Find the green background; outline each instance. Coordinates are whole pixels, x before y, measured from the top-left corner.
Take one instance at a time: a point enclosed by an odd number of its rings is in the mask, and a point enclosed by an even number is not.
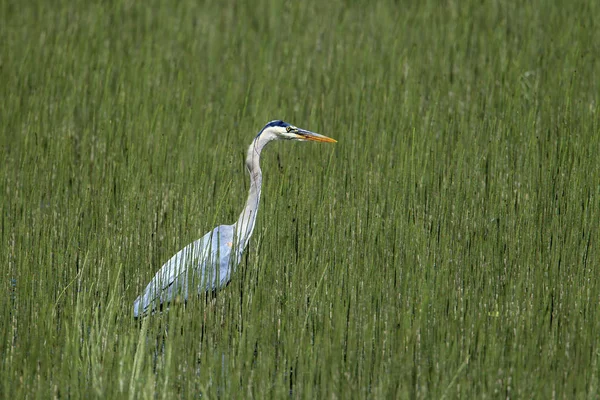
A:
[[[594,1],[286,1],[11,1],[0,3],[0,398],[527,398],[598,398],[600,349],[599,281],[600,153],[600,2]],[[234,223],[249,191],[243,156],[253,137],[272,118],[336,138],[337,144],[277,142],[263,152],[264,181],[261,208],[250,248],[229,286],[217,294],[139,321],[132,318],[132,302],[159,268],[173,253],[219,224]]]

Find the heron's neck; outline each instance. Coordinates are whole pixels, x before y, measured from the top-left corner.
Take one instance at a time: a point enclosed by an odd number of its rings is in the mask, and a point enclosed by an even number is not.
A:
[[[259,135],[253,141],[248,150],[246,161],[246,166],[250,175],[250,184],[249,195],[246,204],[235,225],[237,234],[238,247],[242,252],[247,245],[254,228],[259,205],[262,182],[262,174],[260,166],[260,155],[263,149],[271,139]]]

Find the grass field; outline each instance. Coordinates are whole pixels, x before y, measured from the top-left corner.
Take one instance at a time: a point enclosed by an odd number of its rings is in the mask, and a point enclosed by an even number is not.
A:
[[[600,161],[600,3],[596,1],[409,1],[249,2],[77,1],[6,0],[0,4],[0,334],[0,398],[432,398],[600,398]],[[278,118],[337,139],[337,144],[277,143],[264,150],[262,206],[250,247],[229,286],[213,297],[171,307],[169,312],[134,321],[131,304],[161,265],[179,249],[219,224],[233,223],[244,205],[249,183],[243,162],[247,146],[266,121]]]

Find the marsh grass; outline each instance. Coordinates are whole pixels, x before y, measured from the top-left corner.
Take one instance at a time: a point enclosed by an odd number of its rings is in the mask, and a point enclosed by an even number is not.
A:
[[[3,2],[0,27],[0,158],[1,205],[0,394],[2,398],[188,398],[193,397],[254,398],[597,398],[599,393],[598,222],[600,216],[599,107],[600,12],[597,2],[424,2],[399,5],[392,2],[281,2],[265,0],[250,4],[177,2]],[[261,125],[276,117],[339,139],[335,146],[294,143],[273,143],[264,156],[265,185],[257,227],[244,261],[226,289],[139,321],[132,319],[132,302],[168,256],[216,225],[236,220],[249,186],[243,167],[244,152]]]

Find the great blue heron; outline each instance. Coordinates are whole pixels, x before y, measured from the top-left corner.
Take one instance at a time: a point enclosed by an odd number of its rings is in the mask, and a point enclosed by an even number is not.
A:
[[[232,272],[237,266],[253,232],[260,199],[262,172],[259,164],[261,152],[268,143],[275,140],[293,140],[300,141],[337,142],[334,139],[296,127],[280,120],[274,120],[265,125],[251,143],[247,153],[246,166],[250,175],[250,189],[246,204],[237,221],[232,225],[221,225],[197,240],[183,248],[165,263],[146,287],[144,291],[134,302],[134,314],[136,318],[178,296],[187,301],[189,288],[196,289],[198,293],[219,289],[229,282]]]

